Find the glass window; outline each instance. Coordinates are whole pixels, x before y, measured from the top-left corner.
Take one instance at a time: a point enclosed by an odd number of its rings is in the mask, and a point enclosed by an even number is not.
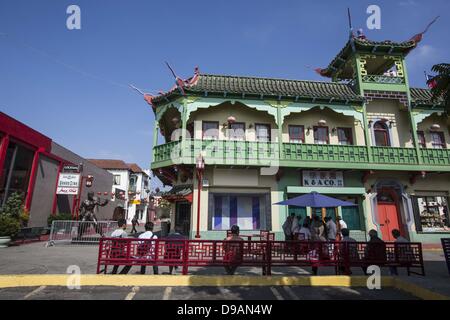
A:
[[[261,230],[266,229],[266,216],[268,213],[270,204],[266,203],[267,194],[226,194],[212,193],[212,208],[213,212],[212,217],[212,230],[229,230],[232,225],[238,225],[241,230]]]
[[[430,232],[435,232],[450,231],[449,219],[448,202],[448,197],[442,196],[417,196],[413,198],[415,210],[416,223],[416,227],[417,231]]]
[[[7,150],[0,187],[0,196],[1,204],[4,203],[11,194],[17,192],[21,193],[25,196],[28,189],[28,184],[30,176],[31,168],[34,155],[34,151],[14,142],[10,142]]]
[[[387,125],[383,122],[379,121],[374,124],[374,128],[375,144],[377,146],[390,146],[390,144],[389,133]]]
[[[268,124],[257,124],[255,125],[256,137],[257,141],[265,142],[269,142],[271,140],[270,131],[270,125]]]
[[[433,148],[438,149],[444,149],[446,148],[444,134],[443,132],[431,132],[431,139]]]
[[[328,127],[319,126],[321,127],[314,126],[314,143],[317,144],[328,144],[329,142]]]
[[[229,126],[229,136],[230,140],[245,140],[245,123],[240,123],[236,122],[234,123],[230,123]]]
[[[120,185],[121,181],[121,176],[119,175],[114,175],[114,185]]]
[[[337,133],[340,146],[341,145],[353,145],[353,139],[352,132],[352,128],[337,128]]]
[[[219,136],[219,122],[203,121],[202,123],[203,139],[208,139],[217,140]]]
[[[424,131],[417,131],[418,143],[421,148],[426,148],[426,143]]]
[[[304,126],[298,125],[290,125],[288,126],[289,136],[289,141],[292,143],[304,143],[305,141],[304,130]]]

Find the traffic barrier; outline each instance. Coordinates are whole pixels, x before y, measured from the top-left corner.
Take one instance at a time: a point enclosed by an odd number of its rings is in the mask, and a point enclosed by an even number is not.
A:
[[[383,243],[380,247],[378,243],[360,242],[323,242],[301,241],[245,241],[161,239],[111,238],[100,238],[99,247],[97,273],[107,273],[108,266],[180,266],[184,275],[188,274],[189,267],[236,267],[240,266],[255,267],[262,267],[262,275],[271,275],[272,267],[294,266],[307,267],[334,267],[336,274],[350,274],[352,267],[366,267],[370,265],[377,265],[381,267],[394,267],[407,268],[408,275],[414,273],[425,276],[421,243]],[[419,269],[414,272],[410,269]]]
[[[49,238],[46,246],[63,245],[95,245],[99,244],[101,237],[109,237],[113,231],[118,228],[117,221],[99,221],[95,222],[91,221],[63,221],[57,220],[52,222]]]

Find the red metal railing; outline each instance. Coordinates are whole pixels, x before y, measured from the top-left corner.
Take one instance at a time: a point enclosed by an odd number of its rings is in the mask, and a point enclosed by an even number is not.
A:
[[[187,274],[189,267],[206,267],[210,266],[223,267],[228,265],[261,267],[263,275],[270,275],[272,267],[292,266],[311,267],[320,267],[324,266],[335,267],[336,274],[341,273],[349,274],[350,267],[366,267],[372,265],[377,265],[381,267],[407,267],[408,274],[413,273],[425,275],[423,261],[421,243],[381,243],[355,242],[323,242],[301,241],[244,241],[163,239],[147,240],[132,238],[119,239],[115,238],[100,238],[97,273],[102,272],[106,273],[108,266],[120,265],[143,266],[182,266],[182,274]],[[409,269],[420,269],[417,273]]]

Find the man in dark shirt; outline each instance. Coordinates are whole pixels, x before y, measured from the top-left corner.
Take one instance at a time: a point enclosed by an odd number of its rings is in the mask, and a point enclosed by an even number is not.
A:
[[[369,231],[369,235],[370,239],[367,244],[365,250],[365,254],[364,259],[366,263],[362,268],[365,274],[367,275],[367,270],[368,266],[373,265],[377,265],[378,263],[382,263],[386,261],[386,247],[385,242],[378,237],[377,231],[373,229]]]

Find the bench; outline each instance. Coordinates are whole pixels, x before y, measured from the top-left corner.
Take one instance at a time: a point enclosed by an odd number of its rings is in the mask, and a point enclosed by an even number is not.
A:
[[[355,242],[350,247],[344,242],[280,241],[267,240],[263,241],[235,241],[213,240],[174,240],[164,239],[148,240],[129,238],[122,239],[112,238],[100,238],[97,270],[98,274],[102,268],[106,274],[108,266],[120,265],[125,266],[182,266],[182,274],[188,274],[189,267],[224,267],[228,265],[236,265],[246,267],[261,267],[263,275],[271,275],[271,267],[284,267],[288,266],[307,267],[334,267],[336,274],[350,274],[350,269],[354,267],[363,267],[373,264],[383,267],[393,267],[406,268],[409,275],[413,273],[425,275],[421,245],[420,243],[385,243],[386,249],[383,257],[373,257],[366,255],[369,244],[365,242]],[[145,241],[149,243],[151,253],[145,256],[139,255],[139,248]],[[414,273],[412,269],[420,270]]]

